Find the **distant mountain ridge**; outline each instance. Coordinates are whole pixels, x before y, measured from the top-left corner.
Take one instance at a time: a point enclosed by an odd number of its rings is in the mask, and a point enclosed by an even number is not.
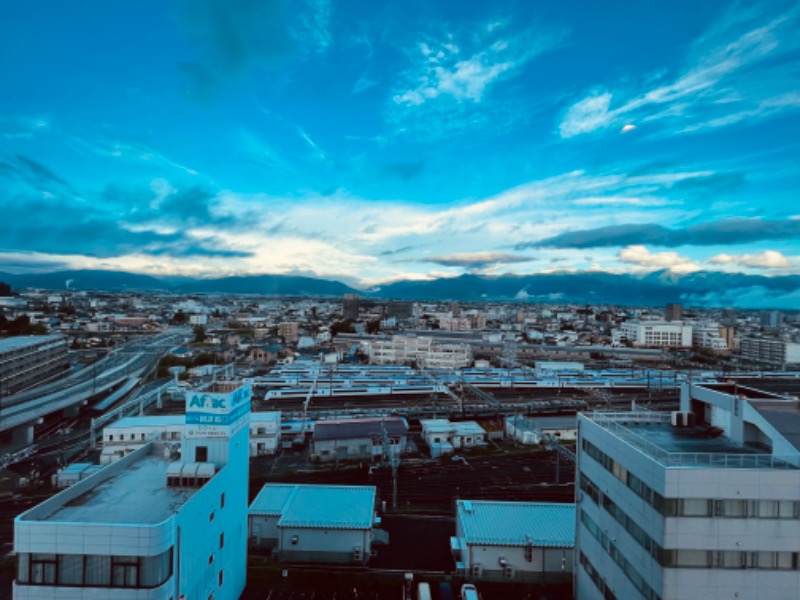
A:
[[[16,289],[26,288],[113,291],[131,290],[194,293],[245,294],[287,296],[340,296],[349,292],[372,298],[445,301],[505,301],[633,305],[660,305],[675,302],[696,306],[731,306],[743,308],[771,308],[800,309],[800,276],[794,275],[772,277],[714,272],[698,272],[681,276],[668,271],[658,271],[639,277],[606,273],[559,273],[489,277],[470,274],[427,281],[399,281],[367,291],[360,291],[337,281],[289,275],[256,275],[201,279],[183,277],[160,279],[152,276],[125,272],[92,270],[75,270],[46,273],[12,274],[0,273],[0,279]]]

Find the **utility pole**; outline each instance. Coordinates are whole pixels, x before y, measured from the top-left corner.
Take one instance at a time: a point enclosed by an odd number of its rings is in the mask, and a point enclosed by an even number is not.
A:
[[[397,452],[392,452],[389,436],[384,421],[381,421],[381,426],[384,451],[384,456],[388,456],[392,472],[393,485],[392,504],[393,512],[396,512],[397,508],[397,489],[398,483],[397,478],[399,463],[399,447]]]

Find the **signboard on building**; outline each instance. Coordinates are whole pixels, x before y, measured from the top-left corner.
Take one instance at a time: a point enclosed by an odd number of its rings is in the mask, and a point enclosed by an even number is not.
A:
[[[186,437],[224,437],[229,438],[249,423],[246,417],[251,411],[251,388],[245,385],[226,393],[217,393],[199,392],[187,394],[186,403]]]

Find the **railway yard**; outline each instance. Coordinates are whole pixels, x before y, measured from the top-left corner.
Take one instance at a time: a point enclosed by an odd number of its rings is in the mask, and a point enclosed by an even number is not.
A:
[[[310,565],[284,568],[261,557],[251,559],[249,582],[243,598],[264,598],[269,600],[399,598],[405,585],[404,573],[413,571],[433,582],[433,598],[438,598],[438,582],[452,582],[456,591],[459,581],[451,575],[454,568],[447,541],[454,532],[453,509],[456,499],[574,502],[575,469],[568,453],[523,446],[494,434],[485,446],[458,452],[457,456],[431,458],[421,434],[420,418],[472,419],[499,435],[505,416],[570,416],[582,411],[643,409],[675,411],[679,401],[677,372],[613,372],[602,380],[596,372],[573,377],[550,377],[540,386],[527,373],[496,369],[490,377],[462,372],[452,376],[415,372],[406,367],[385,370],[368,381],[350,374],[288,373],[253,379],[253,411],[281,411],[283,423],[364,416],[401,415],[409,421],[409,451],[399,462],[396,481],[387,462],[347,462],[319,465],[310,459],[306,436],[285,436],[282,450],[276,455],[255,457],[251,461],[249,488],[251,500],[266,482],[304,483],[376,486],[383,529],[389,533],[390,544],[379,548],[368,570],[328,569],[321,571]],[[10,554],[15,516],[52,494],[49,477],[61,466],[79,459],[91,461],[94,452],[89,443],[90,420],[120,404],[108,406],[89,405],[69,419],[56,412],[44,418],[35,430],[35,447],[0,474],[0,558]],[[569,592],[563,587],[488,585],[481,590],[484,600],[560,597]],[[740,384],[786,393],[797,393],[797,379],[753,377],[739,379]],[[146,408],[147,414],[180,414],[185,409],[182,394],[158,407],[154,404]],[[0,566],[0,597],[9,590],[13,561],[4,558]],[[30,481],[28,489],[15,489],[20,476]],[[161,381],[147,384],[151,388],[165,384]]]

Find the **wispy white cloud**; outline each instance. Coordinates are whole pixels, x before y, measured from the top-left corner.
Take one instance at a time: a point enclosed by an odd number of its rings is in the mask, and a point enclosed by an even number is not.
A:
[[[567,138],[604,129],[612,125],[655,124],[661,122],[673,133],[686,133],[703,129],[730,125],[744,120],[765,118],[782,111],[800,107],[800,100],[796,91],[800,82],[800,68],[786,66],[800,57],[800,38],[796,35],[800,11],[795,3],[777,3],[784,11],[776,10],[776,3],[764,2],[746,10],[738,5],[725,14],[719,22],[697,41],[689,54],[685,68],[670,82],[660,78],[660,84],[648,89],[619,90],[597,89],[568,108],[559,125],[560,136]],[[674,127],[677,118],[681,124]]]
[[[298,24],[290,28],[290,33],[294,39],[301,43],[303,49],[318,52],[325,52],[331,45],[333,40],[331,30],[332,4],[330,0],[305,0],[305,2],[297,3],[303,5],[296,13]]]
[[[537,56],[559,44],[562,34],[554,31],[532,30],[510,32],[502,21],[478,26],[468,33],[451,33],[427,36],[407,52],[410,65],[400,76],[389,106],[389,119],[401,133],[410,130],[428,135],[464,128],[474,129],[491,121],[497,127],[505,120],[520,119],[524,112],[503,107],[501,102],[492,108],[489,101],[498,102],[492,93],[499,83],[518,75],[527,64]]]

